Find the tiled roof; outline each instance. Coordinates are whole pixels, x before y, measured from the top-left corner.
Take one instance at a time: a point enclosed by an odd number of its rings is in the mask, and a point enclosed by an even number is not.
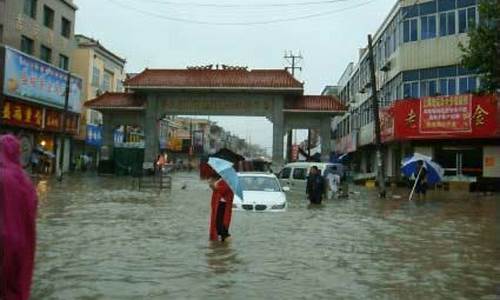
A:
[[[294,78],[290,73],[285,70],[251,70],[241,69],[237,70],[197,69],[148,69],[125,81],[125,85],[131,88],[146,87],[177,88],[227,88],[270,89],[284,89],[303,90],[303,84]]]
[[[109,92],[105,92],[105,93],[93,99],[86,102],[84,106],[94,109],[112,109],[116,108],[131,109],[144,109],[144,100],[137,97],[135,94],[131,93]]]
[[[324,112],[342,112],[347,110],[345,106],[341,103],[337,97],[333,96],[309,96],[304,96],[298,97],[293,100],[287,101],[285,103],[285,111],[306,111],[317,112],[315,111]]]

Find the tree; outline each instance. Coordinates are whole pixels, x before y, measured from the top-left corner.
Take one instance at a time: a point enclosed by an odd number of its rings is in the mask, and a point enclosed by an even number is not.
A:
[[[481,78],[482,90],[489,92],[493,92],[500,89],[500,0],[479,0],[479,12],[480,20],[477,26],[472,27],[469,31],[469,43],[467,47],[462,44],[459,45],[463,53],[462,59],[462,63],[466,68],[477,71]]]

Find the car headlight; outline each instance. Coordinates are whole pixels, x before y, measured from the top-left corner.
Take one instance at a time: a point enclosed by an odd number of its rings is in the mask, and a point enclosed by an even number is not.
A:
[[[273,204],[272,209],[284,209],[286,205],[286,202],[284,202],[281,204],[274,205]]]

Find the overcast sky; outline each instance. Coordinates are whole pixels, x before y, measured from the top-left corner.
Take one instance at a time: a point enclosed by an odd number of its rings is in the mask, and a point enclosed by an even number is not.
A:
[[[126,72],[138,72],[146,68],[183,68],[190,65],[223,64],[247,66],[251,69],[258,68],[283,68],[287,64],[283,57],[285,50],[300,51],[304,58],[301,64],[303,71],[296,76],[305,83],[305,89],[307,94],[319,94],[325,85],[335,84],[349,62],[357,60],[358,49],[366,45],[367,33],[374,33],[394,4],[396,0],[336,0],[330,1],[304,0],[75,0],[78,7],[76,22],[76,33],[84,34],[99,40],[108,49],[127,59]],[[251,135],[252,141],[269,148],[271,144],[272,128],[270,122],[260,118],[221,118],[211,117],[221,125],[244,138]],[[235,23],[264,23],[251,25],[236,25]],[[211,25],[214,23],[234,23],[231,25]],[[287,19],[292,21],[278,22]]]

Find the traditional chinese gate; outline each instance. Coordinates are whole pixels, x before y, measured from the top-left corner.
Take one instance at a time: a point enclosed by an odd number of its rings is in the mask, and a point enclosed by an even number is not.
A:
[[[163,115],[205,115],[264,116],[273,123],[273,164],[279,166],[283,165],[284,135],[287,130],[297,128],[319,128],[322,140],[327,142],[322,144],[322,156],[326,158],[331,153],[330,140],[330,121],[333,116],[345,113],[345,108],[336,98],[329,96],[303,96],[303,85],[284,70],[266,70],[226,69],[197,68],[176,70],[172,69],[161,70],[147,69],[124,82],[127,93],[106,93],[90,101],[86,105],[103,113],[104,127],[104,144],[111,147],[113,143],[113,128],[122,123],[133,123],[143,125],[145,136],[145,162],[152,162],[159,151],[158,122]]]

